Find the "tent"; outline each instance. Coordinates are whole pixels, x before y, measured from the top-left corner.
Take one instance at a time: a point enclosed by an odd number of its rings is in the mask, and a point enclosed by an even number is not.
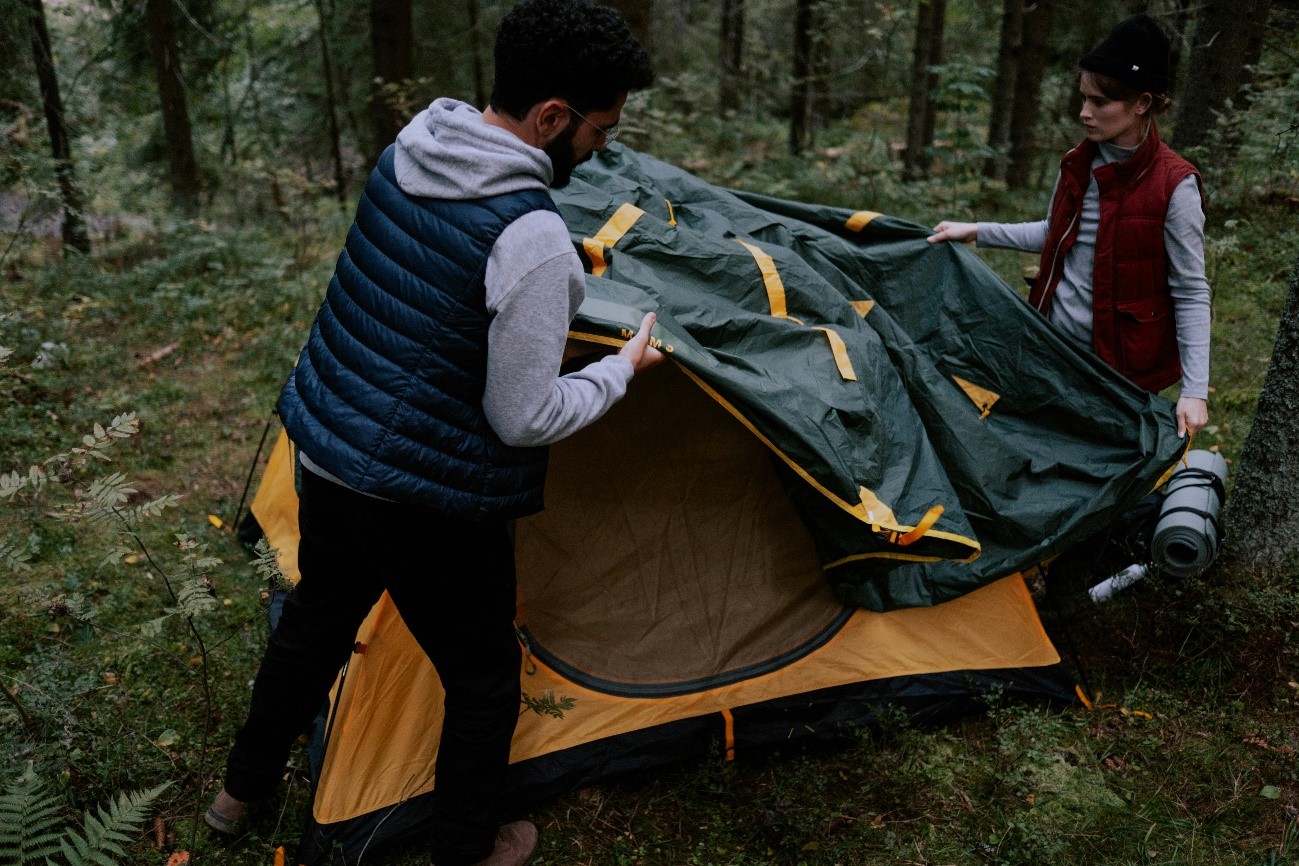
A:
[[[508,795],[516,806],[631,771],[718,753],[730,760],[768,744],[837,736],[900,709],[916,722],[941,720],[976,709],[987,694],[1070,702],[1074,690],[1030,600],[1022,574],[1105,525],[1162,483],[1181,455],[1171,403],[1136,388],[1096,359],[1074,350],[968,249],[929,244],[925,227],[896,218],[725,190],[616,144],[585,165],[555,198],[589,270],[588,296],[569,334],[574,344],[605,352],[630,336],[646,309],[660,312],[653,337],[674,362],[646,372],[604,419],[552,448],[544,512],[516,523],[524,707],[513,745]],[[385,597],[367,619],[316,736],[314,807],[297,857],[302,864],[354,863],[364,850],[419,834],[432,790],[441,707],[438,679]],[[297,575],[293,445],[281,435],[251,508],[288,576]]]

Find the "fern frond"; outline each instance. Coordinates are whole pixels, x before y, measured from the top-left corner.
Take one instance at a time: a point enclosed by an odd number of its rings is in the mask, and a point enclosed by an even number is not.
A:
[[[27,474],[23,475],[15,471],[0,475],[0,498],[11,499],[24,489],[29,488],[34,492],[39,492],[45,487],[49,476],[41,466],[34,465],[29,467]]]
[[[176,612],[176,608],[167,608],[163,615],[147,621],[143,623],[139,626],[140,632],[145,638],[157,638],[161,634],[163,629],[166,624]]]
[[[126,477],[121,473],[115,473],[92,481],[88,489],[87,494],[93,507],[101,509],[112,509],[125,503],[131,495],[137,492],[135,488],[130,487]]]
[[[107,462],[111,462],[109,457],[102,452],[110,445],[113,440],[128,437],[138,432],[138,422],[134,413],[127,413],[115,417],[107,429],[96,423],[91,434],[83,436],[81,446],[72,448],[67,452],[51,456],[44,461],[45,466],[56,466],[83,465],[87,457]]]
[[[204,577],[196,577],[184,582],[177,588],[178,604],[178,612],[188,616],[195,616],[218,606],[218,601],[213,594],[211,581]]]
[[[126,438],[139,432],[139,422],[135,412],[117,415],[110,423],[107,434],[111,438]]]
[[[119,544],[106,554],[100,564],[102,566],[106,566],[115,565],[124,561],[126,557],[135,553],[134,549],[123,544]]]
[[[109,856],[125,857],[124,846],[138,836],[152,804],[172,783],[168,782],[149,790],[118,794],[117,801],[110,801],[107,810],[103,807],[85,813],[81,831],[68,827],[60,841],[59,851],[63,856],[66,866],[87,866],[92,863],[101,866],[118,866],[118,861]]]
[[[28,563],[32,555],[29,550],[17,548],[6,541],[0,539],[0,559],[12,573],[29,569]]]
[[[24,866],[37,863],[59,850],[60,829],[63,823],[61,814],[64,803],[60,795],[40,780],[29,783],[17,783],[10,785],[0,797],[0,863]]]
[[[253,563],[256,570],[272,589],[288,591],[292,589],[292,583],[284,574],[279,565],[279,552],[263,537],[257,541],[254,551],[256,557]]]
[[[159,516],[166,508],[175,507],[181,500],[180,495],[169,494],[136,507],[126,512],[124,516],[129,524],[134,525],[146,519]]]
[[[208,577],[200,575],[188,578],[180,582],[176,589],[177,597],[177,604],[164,610],[163,615],[144,623],[140,626],[142,634],[148,637],[158,637],[168,620],[178,615],[194,618],[219,606],[219,602],[213,594],[212,585]]]

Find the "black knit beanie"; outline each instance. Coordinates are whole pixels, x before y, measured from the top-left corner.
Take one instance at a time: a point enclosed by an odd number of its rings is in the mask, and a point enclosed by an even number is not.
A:
[[[1085,70],[1109,76],[1144,91],[1160,94],[1167,93],[1169,85],[1169,59],[1170,41],[1158,24],[1146,14],[1137,14],[1117,24],[1106,38],[1080,61],[1080,67]]]

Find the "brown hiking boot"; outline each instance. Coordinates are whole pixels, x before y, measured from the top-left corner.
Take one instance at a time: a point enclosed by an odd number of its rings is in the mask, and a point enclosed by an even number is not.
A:
[[[523,866],[531,857],[536,848],[538,840],[538,829],[529,821],[517,821],[502,826],[498,832],[492,853],[474,866]]]

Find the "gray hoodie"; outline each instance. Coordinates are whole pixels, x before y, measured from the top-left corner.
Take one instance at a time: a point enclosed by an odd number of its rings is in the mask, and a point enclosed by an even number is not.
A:
[[[568,329],[584,297],[585,280],[582,266],[562,218],[549,211],[535,211],[515,221],[502,232],[490,254],[486,270],[486,306],[493,317],[488,331],[488,369],[483,408],[490,425],[506,444],[538,447],[562,439],[598,419],[624,394],[633,371],[629,360],[611,354],[573,374],[559,375]],[[413,119],[397,137],[394,165],[399,187],[409,195],[454,200],[468,200],[529,189],[548,190],[553,174],[550,157],[507,131],[486,123],[478,109],[454,99],[440,98]]]

